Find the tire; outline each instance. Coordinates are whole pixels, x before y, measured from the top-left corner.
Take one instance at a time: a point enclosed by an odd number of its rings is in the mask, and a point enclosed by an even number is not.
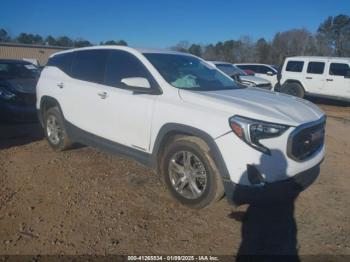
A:
[[[298,97],[303,98],[305,94],[305,92],[303,88],[300,84],[291,82],[293,83],[286,83],[282,88],[283,91],[282,92],[290,95]]]
[[[50,146],[56,151],[62,151],[67,149],[71,147],[72,143],[71,142],[64,126],[64,123],[62,115],[58,107],[52,107],[47,110],[45,114],[44,121],[44,129],[46,138]]]
[[[160,162],[160,170],[166,184],[173,197],[183,204],[191,208],[199,209],[206,207],[222,198],[224,194],[224,189],[221,177],[214,161],[209,152],[210,151],[208,146],[204,141],[197,137],[191,136],[182,136],[177,138],[167,145],[164,151],[163,157]]]

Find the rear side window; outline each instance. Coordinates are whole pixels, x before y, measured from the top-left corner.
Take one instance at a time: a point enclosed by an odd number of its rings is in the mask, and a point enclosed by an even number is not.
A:
[[[331,75],[340,76],[347,76],[350,69],[348,64],[340,63],[331,63],[330,66],[329,74]]]
[[[105,69],[106,62],[109,50],[104,49],[100,50],[91,50],[77,51],[74,59],[72,65],[72,77],[85,81],[97,83],[102,83]]]
[[[309,62],[308,65],[307,69],[307,73],[314,74],[323,74],[324,70],[325,64],[324,62]]]
[[[70,75],[71,71],[71,65],[73,60],[74,54],[75,53],[65,53],[63,54],[55,55],[48,60],[47,66],[54,66],[58,68],[64,72],[68,75]]]
[[[145,77],[150,81],[148,72],[144,65],[133,55],[127,52],[118,50],[111,50],[107,62],[105,73],[104,84],[115,87],[119,87],[122,79],[130,77]]]
[[[293,72],[302,72],[304,63],[303,61],[288,61],[286,69],[286,71]]]

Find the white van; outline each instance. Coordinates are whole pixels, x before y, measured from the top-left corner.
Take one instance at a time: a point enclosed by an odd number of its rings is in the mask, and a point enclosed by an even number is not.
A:
[[[308,57],[290,57],[286,59],[282,67],[279,83],[280,83],[280,92],[287,93],[295,96],[302,97],[306,95],[330,98],[339,100],[350,101],[350,58],[328,57],[316,57],[310,56]]]

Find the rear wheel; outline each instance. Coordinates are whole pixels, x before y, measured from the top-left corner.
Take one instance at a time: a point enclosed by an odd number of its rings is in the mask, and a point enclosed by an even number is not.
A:
[[[305,94],[305,92],[303,88],[300,84],[296,83],[285,83],[287,84],[283,85],[282,91],[287,94],[298,97],[303,98]]]
[[[58,107],[51,107],[53,108],[48,109],[45,115],[45,134],[48,141],[50,145],[53,149],[58,151],[62,151],[69,148],[71,146],[71,142],[65,129],[62,115]]]
[[[223,196],[224,190],[221,178],[217,168],[212,158],[209,153],[209,149],[206,143],[197,137],[187,136],[185,137],[181,137],[172,142],[165,150],[163,158],[161,162],[161,169],[165,182],[171,193],[175,198],[183,204],[193,208],[203,208],[218,200]]]

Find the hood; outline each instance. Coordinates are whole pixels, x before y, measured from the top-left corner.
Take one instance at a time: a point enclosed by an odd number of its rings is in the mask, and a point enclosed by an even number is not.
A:
[[[198,91],[180,90],[180,97],[186,102],[209,108],[228,113],[228,117],[235,115],[239,115],[259,120],[293,126],[297,126],[304,123],[314,121],[320,119],[324,114],[317,106],[306,100],[288,95],[255,88],[244,88],[244,89],[209,91]]]
[[[37,80],[35,79],[10,79],[6,80],[0,81],[0,83],[2,83],[11,90],[17,93],[34,94],[36,93],[36,86]]]
[[[267,80],[259,77],[247,75],[242,75],[240,76],[241,80],[255,83],[256,84],[269,84],[271,83]]]

